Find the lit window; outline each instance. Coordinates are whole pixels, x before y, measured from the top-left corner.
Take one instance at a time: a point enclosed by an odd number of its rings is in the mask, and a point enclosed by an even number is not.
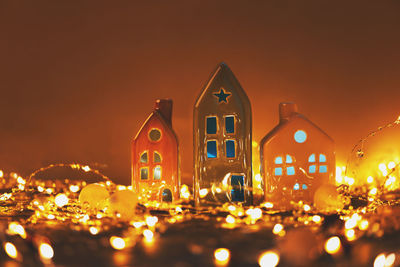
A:
[[[327,166],[326,165],[322,165],[320,166],[319,167],[319,172],[322,173],[327,173]]]
[[[315,173],[316,171],[316,165],[310,165],[309,168],[309,173]]]
[[[300,188],[300,187],[299,183],[296,183],[293,188],[295,190],[299,190]]]
[[[293,163],[292,157],[290,155],[286,155],[286,163]]]
[[[148,154],[147,152],[143,152],[140,157],[140,162],[143,163],[148,163]]]
[[[158,129],[152,129],[151,131],[150,129],[149,135],[149,139],[152,141],[156,142],[160,140],[161,138],[161,131]]]
[[[283,162],[282,157],[276,157],[275,160],[275,164],[282,164]]]
[[[295,173],[295,169],[292,165],[291,167],[287,167],[286,169],[287,173],[287,175],[294,175]]]
[[[320,154],[319,157],[319,162],[326,162],[326,156],[324,154]]]
[[[216,134],[217,130],[217,118],[215,117],[207,117],[206,120],[206,133],[209,134]]]
[[[281,176],[283,173],[283,171],[281,167],[277,167],[279,168],[275,168],[274,173],[275,171],[275,176]]]
[[[311,162],[315,162],[316,161],[315,154],[311,154],[313,155],[310,155],[308,161]]]
[[[141,180],[147,180],[149,175],[149,171],[147,167],[143,167],[145,168],[140,168],[140,176]]]
[[[153,173],[153,178],[156,180],[160,180],[161,178],[162,171],[161,166],[158,166],[154,168]]]
[[[235,129],[235,117],[233,116],[226,116],[225,119],[225,127],[226,133],[230,134],[233,133],[234,133]]]
[[[306,132],[302,130],[299,130],[295,132],[294,137],[295,141],[298,143],[304,143],[306,141],[307,137],[307,136]]]
[[[302,187],[303,190],[307,190],[308,188],[306,184],[303,184]]]
[[[226,154],[227,158],[234,158],[235,156],[235,141],[233,140],[227,140],[226,143]]]
[[[216,158],[217,156],[217,144],[215,140],[211,140],[213,141],[207,141],[207,158]]]
[[[161,155],[157,152],[155,151],[153,156],[154,158],[153,157],[154,163],[161,163],[162,159],[161,160]]]

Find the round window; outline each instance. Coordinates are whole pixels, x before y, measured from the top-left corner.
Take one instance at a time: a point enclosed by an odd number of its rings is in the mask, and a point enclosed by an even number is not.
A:
[[[155,142],[160,140],[161,136],[161,134],[160,130],[156,129],[152,129],[149,133],[149,138],[150,140]]]
[[[304,143],[306,141],[307,137],[307,136],[306,132],[302,130],[299,130],[295,132],[294,137],[295,141],[298,143]]]

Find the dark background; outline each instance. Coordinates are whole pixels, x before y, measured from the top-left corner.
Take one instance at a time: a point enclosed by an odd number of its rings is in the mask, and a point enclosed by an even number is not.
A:
[[[153,108],[153,102],[158,98],[172,98],[174,102],[173,124],[180,139],[184,183],[190,183],[192,174],[192,107],[197,96],[217,64],[223,60],[230,66],[246,91],[252,103],[254,140],[259,141],[278,121],[277,107],[280,101],[296,101],[301,111],[336,140],[338,160],[344,162],[354,143],[378,126],[394,120],[400,113],[400,1],[194,1],[13,1],[0,1],[0,168],[9,171],[17,171],[25,175],[46,164],[61,162],[100,163],[109,166],[102,171],[119,183],[130,184],[130,142]]]

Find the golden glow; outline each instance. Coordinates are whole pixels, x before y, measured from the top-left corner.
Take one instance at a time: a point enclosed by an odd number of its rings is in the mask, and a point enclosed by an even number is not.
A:
[[[187,185],[183,184],[181,187],[180,192],[181,198],[188,200],[190,198],[190,194],[189,189]]]
[[[275,224],[274,228],[273,229],[273,233],[277,235],[278,234],[282,231],[283,231],[284,228],[282,224]]]
[[[77,185],[70,185],[69,188],[70,191],[74,193],[78,192],[80,189],[81,188]]]
[[[318,223],[322,222],[321,221],[321,217],[318,215],[314,215],[312,218],[313,222]]]
[[[278,265],[280,258],[278,253],[274,251],[267,251],[263,253],[259,256],[258,262],[261,267],[274,267]]]
[[[92,169],[90,167],[86,165],[86,166],[81,167],[81,169],[85,171],[86,172],[88,172]]]
[[[16,248],[12,243],[8,242],[7,241],[4,245],[4,249],[7,254],[10,258],[15,259],[18,257],[18,252]]]
[[[1,169],[0,171],[0,178],[3,178],[4,177],[4,173]]]
[[[47,243],[41,243],[39,246],[39,253],[41,257],[45,259],[49,259],[53,258],[54,254],[54,251],[52,247]]]
[[[330,238],[325,242],[325,251],[330,254],[335,254],[339,252],[341,248],[341,242],[339,238],[340,237],[335,236]]]
[[[154,234],[151,230],[147,229],[143,231],[143,236],[145,237],[145,241],[148,242],[152,242],[154,238]]]
[[[208,193],[208,189],[204,188],[199,190],[199,194],[201,198],[205,197]]]
[[[92,227],[89,228],[89,232],[93,235],[94,235],[98,234],[99,230],[97,227],[92,226]]]
[[[214,256],[215,260],[218,265],[225,265],[229,262],[230,258],[230,251],[228,249],[224,248],[219,248],[214,251]]]
[[[345,234],[348,240],[351,241],[355,240],[356,236],[355,238],[355,233],[354,229],[349,229],[351,230],[346,230]]]
[[[123,238],[115,236],[112,236],[110,239],[110,243],[113,248],[117,250],[121,250],[125,248],[126,246],[125,240]]]
[[[230,224],[234,224],[235,223],[235,219],[232,215],[228,215],[226,218],[226,222]]]
[[[8,227],[8,230],[10,234],[14,234],[14,235],[18,234],[19,235],[24,239],[26,239],[27,236],[25,230],[23,226],[16,222],[11,222]]]
[[[146,224],[150,227],[154,227],[158,221],[158,217],[154,216],[150,216],[146,218]]]
[[[274,204],[273,206],[273,203],[269,202],[266,202],[262,205],[266,208],[269,209],[273,208]]]
[[[306,203],[303,207],[304,211],[305,211],[307,212],[311,210],[311,207],[307,204]]]
[[[258,208],[251,208],[247,210],[246,213],[252,220],[257,220],[261,218],[262,216],[262,210]]]
[[[374,264],[373,266],[376,267],[385,267],[386,259],[385,255],[382,253],[378,255],[375,259]]]
[[[374,182],[374,178],[371,176],[370,175],[367,179],[367,183],[371,184],[372,183]]]
[[[359,229],[364,231],[368,229],[369,223],[367,220],[364,220],[360,221],[359,225]]]
[[[69,200],[69,198],[64,194],[61,193],[59,194],[55,197],[55,203],[58,207],[62,207],[68,204]]]
[[[386,255],[385,263],[385,267],[388,267],[393,266],[394,262],[395,264],[396,257],[395,253],[393,253],[389,254],[387,257]]]

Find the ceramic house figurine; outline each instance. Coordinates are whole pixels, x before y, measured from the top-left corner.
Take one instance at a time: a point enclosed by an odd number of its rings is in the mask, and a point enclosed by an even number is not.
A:
[[[252,122],[250,101],[241,86],[228,66],[222,63],[217,68],[197,99],[194,108],[193,132],[194,136],[194,164],[195,168],[194,181],[194,191],[196,204],[215,204],[225,202],[242,202],[246,204],[252,204],[252,156],[251,152],[252,146],[252,139],[251,132]]]
[[[179,167],[178,140],[172,126],[172,100],[161,99],[156,101],[154,110],[145,122],[132,142],[132,184],[134,189],[143,200],[152,200],[169,202],[179,199],[180,176]]]
[[[265,201],[275,201],[282,204],[292,201],[302,201],[312,202],[314,193],[319,186],[334,181],[335,173],[335,153],[334,142],[330,137],[314,124],[302,115],[298,113],[296,104],[292,103],[280,103],[279,108],[280,123],[263,138],[260,144],[261,170],[264,179]]]

